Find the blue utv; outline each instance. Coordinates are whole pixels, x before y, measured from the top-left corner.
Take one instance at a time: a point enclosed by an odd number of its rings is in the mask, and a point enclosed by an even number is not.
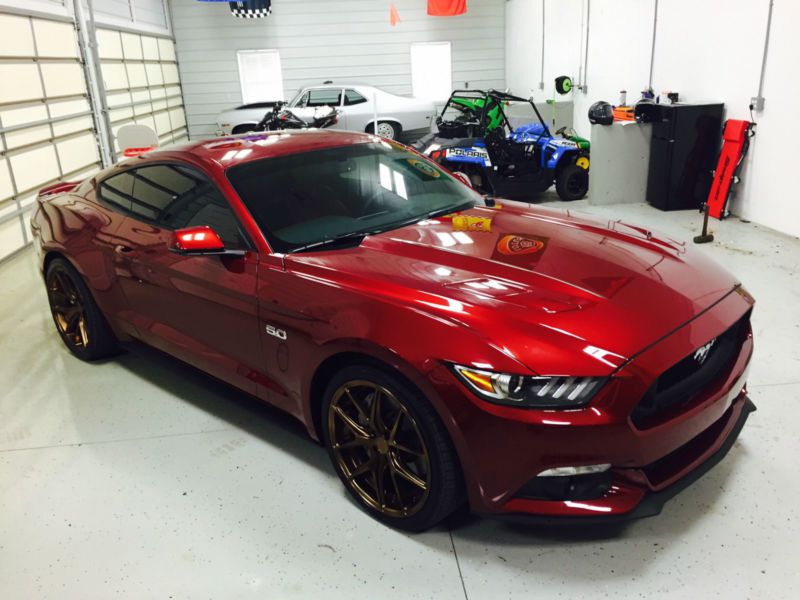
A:
[[[552,136],[533,101],[495,90],[456,90],[451,95],[441,114],[436,119],[438,132],[427,135],[412,145],[416,150],[432,158],[451,171],[464,173],[476,189],[491,196],[515,199],[527,199],[543,192],[555,184],[559,198],[570,201],[583,198],[588,191],[589,169],[589,141],[573,135],[569,138]]]

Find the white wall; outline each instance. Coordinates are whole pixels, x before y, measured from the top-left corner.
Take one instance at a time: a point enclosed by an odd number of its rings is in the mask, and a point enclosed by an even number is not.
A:
[[[393,0],[402,22],[393,28],[389,22],[389,0],[272,0],[273,14],[265,19],[243,20],[232,17],[227,4],[205,3],[192,0],[170,0],[190,132],[193,137],[213,134],[218,113],[242,103],[236,51],[247,49],[276,49],[280,50],[285,92],[288,100],[302,85],[328,80],[365,82],[402,95],[411,93],[410,46],[412,42],[450,41],[452,45],[453,86],[461,87],[468,81],[471,87],[505,88],[505,0],[469,0],[467,14],[454,17],[432,17],[427,15],[425,0]]]
[[[717,100],[726,103],[727,118],[749,118],[748,103],[757,92],[769,0],[660,0],[659,5],[652,87],[657,91],[676,90],[686,102]],[[582,45],[585,35],[581,30],[581,15],[589,8],[589,54],[586,80],[587,92],[573,91],[576,130],[589,135],[588,106],[601,99],[617,104],[620,89],[627,89],[629,101],[635,101],[648,84],[655,0],[544,0],[546,12],[545,40],[556,40],[559,48],[551,51],[549,42],[545,52],[545,93],[551,95],[552,80],[562,69],[578,83],[580,60],[575,61],[575,49]],[[795,111],[800,85],[792,73],[796,72],[800,48],[797,26],[800,21],[800,3],[795,0],[775,0],[774,12],[765,83],[766,108],[755,116],[757,131],[732,208],[736,215],[794,235],[800,235],[800,203],[794,198],[791,175],[796,169],[790,141],[800,138],[800,122]],[[527,94],[538,84],[541,68],[541,0],[510,0],[507,7],[507,80],[513,92]]]

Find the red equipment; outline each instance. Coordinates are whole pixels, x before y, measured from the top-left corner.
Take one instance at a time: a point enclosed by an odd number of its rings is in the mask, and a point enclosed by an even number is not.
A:
[[[724,143],[719,159],[712,186],[707,201],[710,216],[721,219],[727,216],[727,205],[731,191],[732,183],[739,183],[738,175],[749,146],[750,139],[754,134],[755,123],[742,120],[728,120],[725,125],[723,136]]]

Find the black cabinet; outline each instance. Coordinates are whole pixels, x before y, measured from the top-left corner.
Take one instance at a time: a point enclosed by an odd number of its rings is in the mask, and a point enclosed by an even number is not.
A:
[[[658,105],[654,113],[647,191],[647,202],[662,210],[699,209],[706,200],[711,186],[721,141],[721,133],[724,104],[690,104]]]

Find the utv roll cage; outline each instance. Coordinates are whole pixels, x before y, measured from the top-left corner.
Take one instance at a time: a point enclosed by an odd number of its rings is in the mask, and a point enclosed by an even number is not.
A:
[[[504,92],[491,89],[487,91],[474,89],[461,89],[453,91],[436,122],[441,134],[447,137],[484,137],[488,131],[493,118],[492,113],[495,109],[499,110],[500,124],[512,130],[511,126],[504,109],[504,103],[513,102],[529,103],[543,128],[544,135],[551,136],[550,131],[541,115],[532,98],[527,99]],[[451,106],[462,113],[458,118],[446,122],[443,117]],[[473,122],[460,118],[466,116],[467,111],[477,115],[477,119]],[[471,102],[473,107],[467,105]]]

